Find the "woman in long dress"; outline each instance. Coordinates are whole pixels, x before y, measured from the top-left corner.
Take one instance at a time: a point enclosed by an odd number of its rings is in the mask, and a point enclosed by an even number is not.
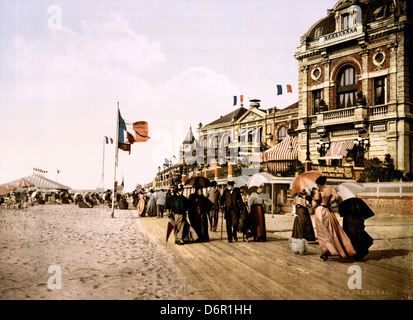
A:
[[[155,196],[153,189],[150,189],[149,193],[147,195],[148,204],[146,210],[147,216],[156,216],[157,212]]]
[[[339,213],[342,218],[343,216],[343,229],[346,233],[350,239],[353,246],[357,253],[354,258],[358,260],[362,260],[368,253],[368,249],[373,243],[373,239],[365,230],[365,220],[375,215],[374,213],[370,208],[362,199],[354,197],[345,200],[339,204]]]
[[[326,176],[321,176],[316,181],[318,188],[314,193],[313,203],[316,207],[315,212],[315,219],[318,241],[320,245],[321,253],[320,257],[325,261],[327,260],[329,255],[338,255],[342,258],[347,258],[355,255],[356,253],[349,238],[341,227],[330,205],[339,199],[337,193],[333,187],[325,185],[326,181]]]
[[[254,236],[254,240],[259,241],[266,241],[265,213],[263,208],[263,204],[267,205],[271,205],[271,199],[266,194],[262,194],[262,188],[258,187],[256,191],[251,194],[248,199],[248,205],[250,213],[250,218],[252,233]]]
[[[214,205],[208,198],[203,195],[201,187],[195,187],[195,192],[190,195],[188,199],[189,207],[189,219],[192,227],[196,232],[199,237],[199,241],[204,242],[209,241],[208,224],[208,214]]]
[[[295,212],[294,224],[293,222],[292,238],[299,239],[305,239],[308,241],[315,241],[315,235],[309,211],[309,207],[311,206],[310,202],[308,201],[306,192],[304,190],[295,196],[294,200]]]
[[[146,202],[146,196],[141,190],[138,196],[139,200],[137,206],[138,217],[143,217],[145,216]]]

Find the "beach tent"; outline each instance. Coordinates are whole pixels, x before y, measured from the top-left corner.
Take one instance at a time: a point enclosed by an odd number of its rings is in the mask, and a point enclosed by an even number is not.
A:
[[[11,185],[17,187],[30,187],[35,187],[39,189],[44,189],[51,190],[49,189],[67,190],[72,189],[69,187],[64,185],[57,182],[41,176],[33,174],[33,175],[29,176],[19,179],[0,185],[0,187],[6,186],[7,185]]]
[[[3,185],[1,185],[0,188],[0,196],[3,195],[7,194],[16,189],[17,189],[17,187],[13,185],[7,184]]]

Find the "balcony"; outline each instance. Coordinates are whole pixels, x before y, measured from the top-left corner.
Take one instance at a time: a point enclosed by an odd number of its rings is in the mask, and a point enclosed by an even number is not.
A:
[[[359,119],[366,118],[367,116],[367,112],[363,117],[364,108],[352,107],[353,108],[348,108],[336,110],[321,112],[316,115],[316,120],[313,124],[317,126],[326,126],[331,125],[342,124],[347,122],[349,123]],[[313,117],[313,121],[314,119],[315,117]]]
[[[317,47],[318,49],[328,47],[336,44],[341,42],[356,39],[363,35],[365,31],[363,25],[359,25],[353,27],[342,30],[337,31],[323,36],[309,43],[309,48]]]
[[[377,120],[388,116],[391,108],[387,105],[372,106],[368,107],[364,106],[360,106],[336,110],[321,112],[311,117],[313,127],[323,127],[336,125],[341,124],[362,122],[372,120]]]

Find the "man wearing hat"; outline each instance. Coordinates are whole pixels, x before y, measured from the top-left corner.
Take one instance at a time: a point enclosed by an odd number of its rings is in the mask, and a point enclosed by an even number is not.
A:
[[[229,179],[227,188],[224,192],[221,198],[221,203],[224,207],[224,215],[226,222],[228,241],[230,244],[233,240],[238,241],[237,235],[239,218],[243,203],[241,194],[239,188],[234,188],[235,181]]]
[[[213,207],[209,213],[210,226],[210,230],[215,232],[217,231],[218,219],[218,211],[219,211],[221,195],[219,190],[218,190],[216,180],[212,181],[212,186],[210,190],[209,190],[207,194],[207,198],[213,203]]]
[[[189,205],[188,199],[183,195],[184,187],[181,185],[174,187],[173,195],[169,199],[165,207],[170,210],[170,217],[171,223],[174,227],[175,243],[181,245],[186,242],[190,242],[198,240],[198,236],[188,222],[186,218]]]

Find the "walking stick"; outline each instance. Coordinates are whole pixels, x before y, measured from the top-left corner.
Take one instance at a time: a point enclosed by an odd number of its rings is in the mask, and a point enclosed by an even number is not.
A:
[[[222,214],[221,225],[221,243],[223,239],[223,226],[224,212],[225,211],[221,210]]]

